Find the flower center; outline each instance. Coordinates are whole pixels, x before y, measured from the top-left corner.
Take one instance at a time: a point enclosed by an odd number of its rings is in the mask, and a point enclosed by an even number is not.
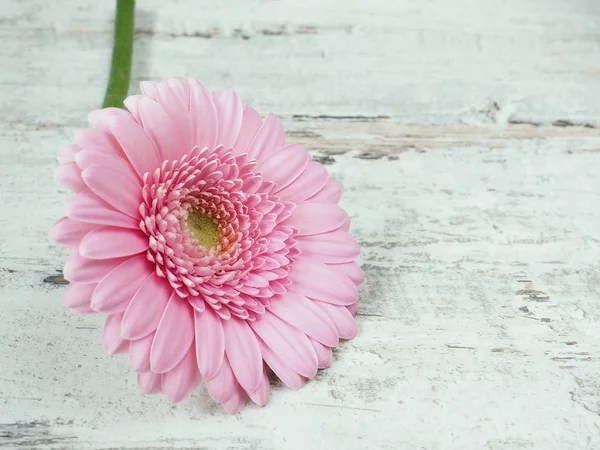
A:
[[[221,234],[218,225],[206,214],[199,211],[193,210],[188,213],[186,221],[188,229],[201,246],[208,250],[216,248],[220,241]]]

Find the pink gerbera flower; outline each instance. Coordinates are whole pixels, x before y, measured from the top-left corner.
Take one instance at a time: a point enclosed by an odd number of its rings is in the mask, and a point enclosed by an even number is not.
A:
[[[80,314],[107,313],[102,342],[109,353],[128,352],[143,394],[161,392],[176,403],[190,395],[204,377],[209,394],[232,414],[243,407],[248,397],[261,406],[268,402],[270,390],[267,366],[289,387],[295,389],[331,363],[333,346],[356,335],[357,288],[364,276],[355,262],[360,247],[348,233],[349,217],[337,204],[342,194],[339,186],[302,146],[285,144],[285,133],[277,116],[269,115],[264,121],[230,89],[211,93],[195,80],[170,80],[165,83],[142,82],[142,95],[131,96],[124,100],[129,112],[111,107],[88,115],[92,128],[77,133],[76,143],[60,151],[57,179],[76,194],[67,202],[67,216],[57,221],[50,233],[52,241],[74,249],[63,271],[70,283],[65,294],[65,305]]]

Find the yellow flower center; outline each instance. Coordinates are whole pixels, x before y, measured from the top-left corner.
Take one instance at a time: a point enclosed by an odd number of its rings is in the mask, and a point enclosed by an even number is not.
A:
[[[188,229],[201,246],[208,250],[216,248],[220,241],[220,230],[217,224],[207,215],[201,212],[195,211],[190,211],[186,220]]]

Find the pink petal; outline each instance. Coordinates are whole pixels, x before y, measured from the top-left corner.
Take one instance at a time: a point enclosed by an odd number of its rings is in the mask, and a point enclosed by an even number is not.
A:
[[[92,308],[99,312],[103,312],[108,314],[124,312],[132,298],[142,284],[150,275],[154,269],[144,253],[127,259],[101,279],[94,291],[92,298]]]
[[[81,242],[79,250],[81,255],[90,259],[108,259],[134,255],[145,251],[149,248],[148,237],[138,230],[131,230],[120,228],[101,226],[91,231],[85,235]]]
[[[143,283],[134,295],[125,312],[121,332],[123,337],[130,339],[138,339],[148,335],[156,330],[170,298],[173,293],[173,289],[167,280],[157,275],[154,271]]]
[[[240,132],[236,142],[234,146],[236,151],[236,155],[246,153],[248,147],[253,140],[256,134],[262,125],[262,119],[257,111],[250,107],[246,107],[243,113],[243,117]]]
[[[309,153],[302,147],[298,145],[287,145],[278,150],[267,159],[260,167],[262,173],[265,180],[274,182],[276,186],[276,191],[284,188],[290,184],[299,177],[301,173],[305,170],[311,159]]]
[[[124,104],[138,123],[142,123],[139,108],[141,99],[145,97],[142,95],[131,95],[124,100]]]
[[[115,137],[109,132],[89,128],[81,130],[75,134],[75,140],[77,144],[81,149],[104,153],[113,154],[120,157],[125,157],[122,149]]]
[[[82,150],[78,145],[73,144],[60,149],[57,156],[57,160],[60,164],[64,164],[71,163],[75,161],[75,155]]]
[[[120,264],[124,262],[127,258],[119,258],[108,260],[92,260],[82,257],[77,249],[73,251],[73,252],[66,262],[64,269],[64,277],[71,282],[90,283],[97,283],[111,271]]]
[[[232,397],[239,387],[232,370],[231,365],[225,356],[218,371],[214,377],[206,380],[207,391],[214,400],[220,403],[223,403]]]
[[[94,193],[118,210],[132,217],[139,219],[139,207],[142,202],[141,187],[140,180],[129,176],[126,173],[105,167],[93,166],[84,170],[81,174],[85,182]]]
[[[314,195],[318,192],[326,185],[330,178],[326,170],[323,165],[315,161],[310,161],[307,167],[299,177],[288,186],[275,192],[284,200],[296,202],[302,202]]]
[[[288,323],[309,336],[331,347],[338,346],[338,337],[336,329],[332,321],[313,302],[302,295],[295,293],[289,292],[281,296],[275,297],[270,300],[269,311],[276,315]]]
[[[143,125],[145,130],[153,140],[160,154],[162,160],[175,160],[180,158],[188,149],[183,146],[183,142],[180,136],[174,131],[177,129],[173,120],[161,105],[147,97],[143,97],[140,101],[140,112]]]
[[[70,283],[67,287],[65,291],[64,298],[64,305],[68,308],[77,308],[83,306],[89,307],[91,302],[92,293],[96,285],[95,283],[91,283],[87,284],[83,283]]]
[[[242,410],[245,405],[247,398],[247,394],[242,388],[238,387],[233,394],[227,401],[223,403],[223,407],[227,413],[232,414],[236,414]]]
[[[264,342],[260,341],[261,353],[265,362],[283,383],[288,387],[295,390],[301,388],[307,380],[301,376],[287,365],[276,353],[267,346]]]
[[[251,392],[257,389],[260,383],[263,369],[263,364],[259,346],[255,334],[245,321],[234,317],[223,322],[225,337],[225,351],[236,378],[240,385],[247,391]]]
[[[141,339],[131,340],[129,351],[132,368],[137,372],[146,372],[150,371],[150,351],[154,336],[154,333],[151,333]],[[121,334],[123,329],[123,322],[121,325]]]
[[[260,162],[270,157],[274,152],[282,147],[285,143],[285,132],[281,123],[278,117],[272,114],[269,114],[256,134],[247,151],[249,157]]]
[[[340,185],[334,180],[330,178],[322,189],[314,195],[307,200],[313,202],[326,203],[338,203],[342,196],[342,191]]]
[[[153,173],[161,164],[160,156],[156,147],[150,138],[139,125],[131,120],[127,120],[116,118],[111,118],[108,122],[108,126],[141,179],[148,172]]]
[[[222,145],[227,149],[233,147],[238,137],[241,128],[244,110],[242,103],[238,95],[232,89],[224,89],[214,94],[214,102],[216,107],[218,120],[218,130],[217,145]]]
[[[268,403],[270,396],[270,382],[265,367],[263,367],[263,372],[260,384],[256,390],[252,392],[248,392],[249,397],[253,402],[262,407]]]
[[[336,327],[336,328],[341,339],[351,339],[355,337],[357,333],[356,323],[353,316],[348,310],[348,309],[342,306],[333,305],[328,303],[316,302],[314,303],[325,312],[331,319]]]
[[[352,281],[327,265],[310,259],[303,258],[299,258],[295,263],[289,273],[289,278],[293,283],[289,289],[302,294],[309,298],[326,302],[338,305],[349,305],[355,302],[358,297],[358,293],[357,288]]]
[[[140,389],[143,394],[153,394],[162,392],[161,382],[161,378],[162,378],[160,374],[155,374],[151,372],[143,372],[137,374],[138,382]]]
[[[139,180],[139,177],[127,160],[114,154],[109,153],[107,152],[101,153],[97,151],[89,150],[83,150],[74,157],[78,166],[83,170],[87,169],[94,166],[102,166],[117,171],[122,172],[130,178],[135,180]]]
[[[178,79],[168,79],[167,84],[173,92],[176,95],[180,98],[185,105],[186,109],[189,108],[190,88],[189,84]]]
[[[143,81],[141,82],[140,83],[140,89],[144,95],[151,98],[151,99],[156,100],[158,95],[157,90],[157,83],[150,81]]]
[[[223,363],[225,348],[225,344],[224,333],[221,319],[212,311],[212,308],[207,308],[204,312],[194,311],[195,323],[196,349],[199,369],[202,375],[206,379],[211,379],[217,374]]]
[[[121,118],[126,120],[130,120],[131,116],[129,112],[123,109],[114,107],[103,108],[105,109],[95,110],[88,113],[88,120],[92,127],[99,130],[106,132],[110,132],[109,128],[107,124],[108,120],[113,117]]]
[[[216,107],[214,103],[212,95],[202,86],[195,84],[190,87],[190,109],[192,146],[214,148],[218,133],[218,121]]]
[[[340,263],[353,262],[360,252],[360,248],[357,242],[348,232],[339,229],[330,232],[307,236],[301,236],[297,238],[297,247],[301,250],[303,254],[310,254],[312,258],[315,258],[327,263]]]
[[[357,263],[353,262],[349,262],[341,264],[329,264],[327,265],[337,272],[346,276],[357,286],[361,285],[364,281],[364,274],[362,270]]]
[[[173,121],[174,127],[171,132],[171,141],[172,145],[180,145],[180,148],[175,148],[173,153],[179,157],[190,152],[194,146],[192,145],[191,126],[190,119],[193,118],[188,111],[188,106],[177,94],[176,95],[166,83],[158,83],[156,86],[158,95],[157,102],[162,106]]]
[[[74,192],[79,192],[83,190],[87,190],[87,186],[82,178],[81,170],[74,161],[66,164],[62,164],[58,166],[55,172],[55,177],[57,181],[70,190]]]
[[[194,349],[192,345],[177,365],[172,369],[162,375],[162,389],[166,397],[171,401],[175,403],[180,402],[189,396],[198,386],[201,380],[201,376],[198,370]]]
[[[123,353],[129,348],[129,342],[121,337],[120,333],[121,321],[124,314],[113,314],[108,316],[103,327],[102,338],[102,342],[105,349],[109,354]]]
[[[317,360],[316,355],[306,335],[291,326],[276,316],[267,311],[253,322],[248,323],[256,333],[284,362],[301,375],[311,379],[316,374],[317,368]]]
[[[351,305],[346,306],[346,307],[353,317],[357,315],[358,309],[358,302],[356,302]]]
[[[79,246],[80,241],[88,232],[97,227],[95,224],[75,221],[67,217],[63,217],[54,224],[50,230],[49,235],[49,240],[57,244],[67,247],[75,248]]]
[[[283,224],[294,227],[299,230],[298,236],[305,236],[325,233],[340,228],[344,223],[347,216],[346,212],[337,205],[333,204],[328,204],[308,202],[297,204],[291,215]]]
[[[332,362],[332,349],[311,338],[309,338],[312,345],[317,355],[318,361],[318,365],[319,369],[324,369],[330,367]]]
[[[192,344],[194,337],[193,309],[186,300],[181,298],[174,292],[173,292],[160,320],[152,347],[151,352],[151,368],[154,373],[164,373],[169,371],[175,367],[184,357]]]
[[[116,210],[99,197],[91,192],[81,192],[76,195],[67,201],[67,213],[68,217],[76,221],[127,228],[134,229],[139,229],[139,219],[137,220]]]

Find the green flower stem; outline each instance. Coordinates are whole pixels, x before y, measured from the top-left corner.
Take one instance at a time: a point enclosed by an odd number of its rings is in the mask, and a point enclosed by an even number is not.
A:
[[[127,95],[130,81],[134,31],[135,0],[117,0],[116,13],[114,32],[114,40],[110,75],[103,105],[104,108],[111,107],[124,108],[123,101]]]

